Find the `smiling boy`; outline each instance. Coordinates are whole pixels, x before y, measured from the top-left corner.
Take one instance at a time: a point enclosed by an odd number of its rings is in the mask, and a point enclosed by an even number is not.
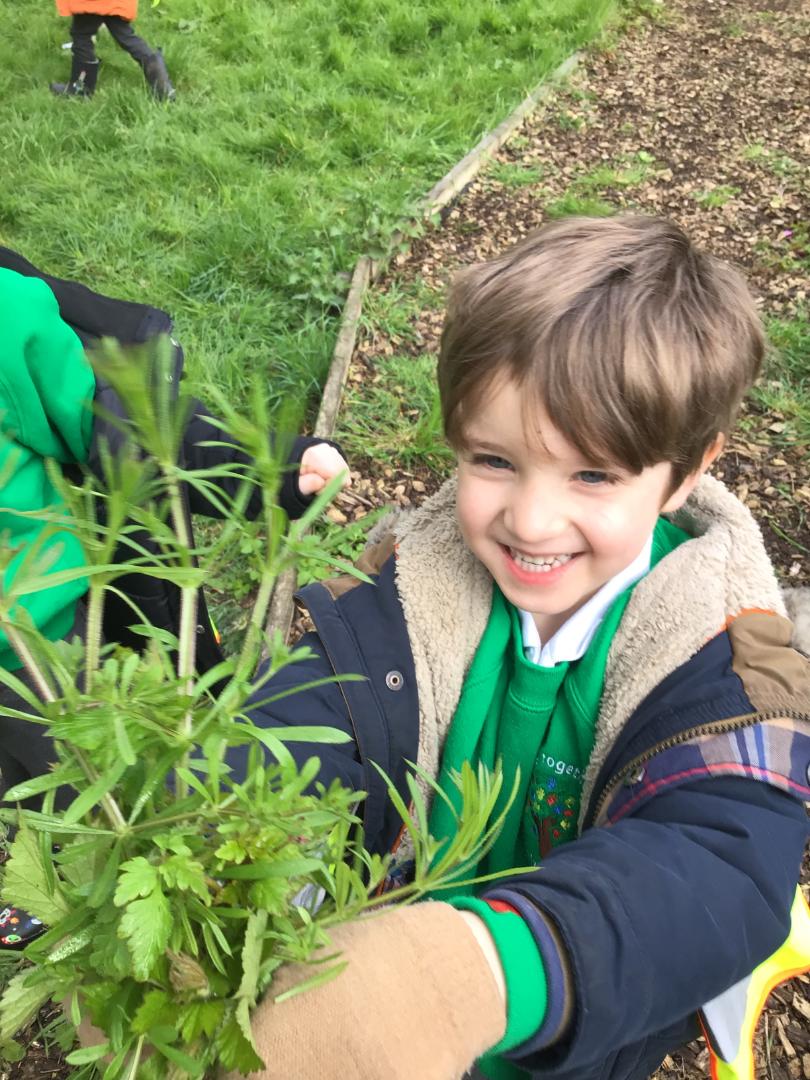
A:
[[[374,584],[345,579],[308,587],[301,595],[315,623],[311,659],[276,676],[274,690],[334,673],[361,672],[368,680],[320,687],[256,709],[254,719],[269,726],[316,722],[342,728],[353,737],[346,747],[293,746],[302,759],[318,753],[324,783],[335,776],[369,793],[363,808],[366,845],[379,852],[391,850],[400,824],[372,761],[382,766],[407,800],[406,763],[415,759],[449,795],[433,801],[429,826],[439,840],[454,833],[452,772],[466,762],[504,769],[504,828],[476,870],[506,876],[477,888],[460,885],[436,900],[345,925],[333,935],[349,966],[336,980],[277,1005],[270,1000],[308,974],[282,968],[253,1019],[266,1077],[452,1080],[477,1065],[484,1076],[565,1080],[643,1080],[670,1051],[698,1034],[698,1012],[714,1038],[719,1077],[753,1076],[743,1039],[749,987],[810,963],[810,942],[798,937],[806,910],[795,887],[809,824],[801,801],[810,797],[810,671],[790,644],[791,626],[756,524],[744,506],[704,472],[720,452],[742,397],[759,370],[765,343],[753,300],[736,271],[696,249],[676,225],[653,217],[558,221],[492,261],[467,269],[453,285],[437,374],[446,433],[458,456],[458,475],[418,510],[387,522],[360,562]]]

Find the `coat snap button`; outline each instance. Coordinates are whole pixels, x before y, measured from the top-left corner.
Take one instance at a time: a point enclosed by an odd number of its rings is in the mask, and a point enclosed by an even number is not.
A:
[[[642,782],[645,776],[645,770],[643,767],[639,767],[624,780],[624,785],[630,787]]]
[[[395,669],[387,673],[385,677],[385,682],[388,689],[393,691],[397,691],[401,689],[404,683],[404,679],[401,673]]]

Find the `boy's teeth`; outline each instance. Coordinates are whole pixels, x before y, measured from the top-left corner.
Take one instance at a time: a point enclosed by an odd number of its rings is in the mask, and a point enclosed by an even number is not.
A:
[[[514,560],[521,568],[534,572],[547,572],[568,562],[573,557],[569,554],[562,554],[544,557],[530,557],[519,552],[514,549],[510,549],[511,556]]]

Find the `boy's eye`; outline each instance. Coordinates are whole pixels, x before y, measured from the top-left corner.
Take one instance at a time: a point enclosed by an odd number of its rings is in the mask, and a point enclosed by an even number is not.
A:
[[[602,484],[611,483],[615,483],[615,478],[608,473],[600,470],[581,470],[576,475],[576,479],[588,486],[596,486]]]
[[[505,459],[497,455],[487,454],[472,454],[472,460],[473,464],[482,466],[493,469],[503,470],[512,468],[511,463]]]

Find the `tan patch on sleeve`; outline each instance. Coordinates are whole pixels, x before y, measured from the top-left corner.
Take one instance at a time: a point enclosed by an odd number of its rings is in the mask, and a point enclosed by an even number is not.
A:
[[[380,543],[368,545],[355,563],[358,569],[370,576],[376,576],[381,570],[386,561],[395,551],[395,539],[393,534],[388,534]],[[331,579],[326,580],[322,583],[333,599],[337,599],[362,583],[359,579],[347,574]]]
[[[810,709],[810,662],[790,646],[792,627],[790,621],[776,613],[750,612],[739,616],[727,626],[733,653],[732,669],[741,679],[747,693],[758,711],[772,711],[782,705],[805,711]]]

